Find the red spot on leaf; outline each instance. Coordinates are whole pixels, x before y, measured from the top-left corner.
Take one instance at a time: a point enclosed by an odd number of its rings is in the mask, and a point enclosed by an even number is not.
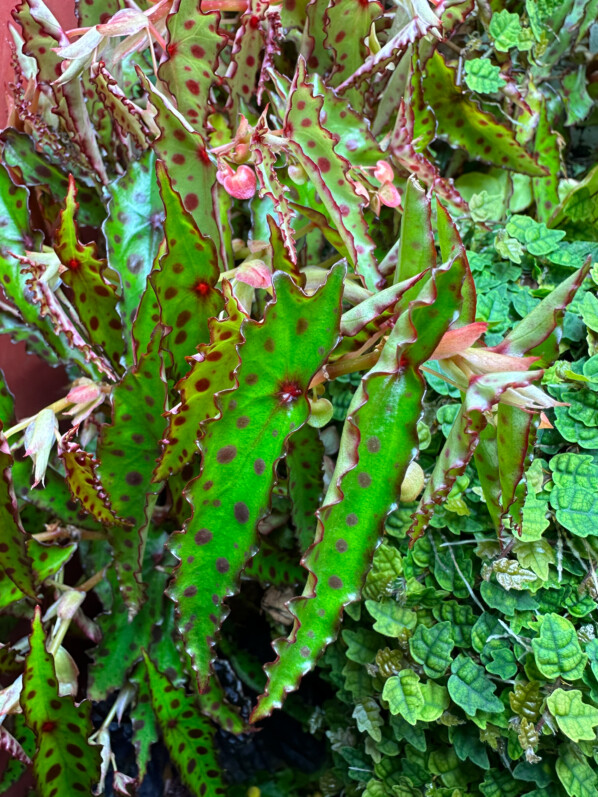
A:
[[[203,296],[207,295],[210,290],[210,285],[203,281],[199,281],[194,288],[194,291],[200,295]]]
[[[48,720],[42,724],[41,729],[43,733],[50,733],[56,728],[56,724],[54,721]]]
[[[303,391],[301,387],[294,381],[284,381],[281,385],[277,394],[281,403],[284,404],[290,404],[300,396],[302,395]]]

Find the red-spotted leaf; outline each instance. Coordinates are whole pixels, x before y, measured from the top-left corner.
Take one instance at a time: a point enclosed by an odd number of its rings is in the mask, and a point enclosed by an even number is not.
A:
[[[202,442],[203,466],[201,476],[188,487],[188,498],[193,503],[194,513],[185,530],[171,537],[171,549],[180,561],[169,592],[178,605],[179,625],[202,691],[208,684],[215,634],[228,611],[223,600],[236,592],[240,572],[254,553],[257,542],[257,524],[267,514],[275,464],[282,455],[287,437],[307,420],[309,410],[306,394],[310,381],[337,342],[342,284],[344,269],[338,266],[331,273],[325,285],[308,298],[285,273],[277,272],[272,279],[276,300],[267,307],[263,322],[245,321],[240,332],[246,341],[239,348],[239,364],[235,371],[237,390],[219,395],[222,416],[217,422],[207,424]]]
[[[292,243],[292,249],[291,254],[287,247],[286,232],[278,226],[272,216],[268,215],[267,220],[270,233],[270,242],[272,271],[279,270],[291,275],[296,283],[304,288],[305,280],[305,274],[300,270],[295,253],[294,240]]]
[[[172,354],[173,362],[171,372],[172,378],[176,381],[188,371],[189,366],[184,357],[194,355],[198,345],[209,340],[208,320],[217,317],[223,307],[222,293],[215,287],[219,277],[218,259],[214,243],[200,233],[191,215],[184,207],[178,194],[173,188],[163,163],[159,161],[157,165],[157,174],[166,214],[164,227],[165,251],[159,261],[159,269],[153,272],[151,279],[159,304],[162,325],[173,330],[163,338],[162,346]]]
[[[182,399],[168,414],[168,428],[162,441],[163,451],[155,471],[154,480],[159,482],[174,473],[178,473],[197,453],[197,442],[203,434],[201,427],[206,421],[220,417],[221,409],[218,399],[223,392],[236,389],[235,372],[239,362],[237,347],[243,344],[244,340],[240,332],[241,324],[246,317],[233,296],[230,284],[225,280],[223,287],[227,317],[221,321],[213,319],[209,322],[210,334],[210,344],[200,345],[198,354],[193,359],[191,369],[176,387]]]
[[[240,102],[249,103],[255,92],[260,58],[265,42],[264,21],[269,5],[268,0],[248,0],[247,9],[239,21],[230,57],[230,61],[226,74],[226,81],[229,88],[229,95],[228,106],[231,110],[233,119],[236,118]]]
[[[187,695],[184,689],[175,689],[166,677],[160,673],[149,658],[145,656],[152,707],[154,711],[167,748],[184,784],[195,794],[205,797],[213,797],[226,794],[226,788],[221,778],[221,771],[217,759],[214,738],[214,730],[208,720],[201,716],[193,696]]]
[[[267,146],[264,139],[269,132],[267,122],[264,113],[256,126],[251,142],[251,148],[254,153],[254,164],[260,186],[259,198],[267,196],[272,200],[278,220],[278,230],[285,250],[286,256],[292,264],[296,264],[297,260],[292,223],[295,214],[285,194],[289,190],[287,186],[280,182],[275,167],[277,157],[272,148]],[[275,269],[280,268],[276,262],[274,262]],[[295,273],[299,274],[298,268],[294,268]]]
[[[371,79],[375,74],[386,68],[389,63],[398,61],[400,55],[406,51],[409,45],[425,36],[430,32],[439,37],[440,20],[432,10],[426,0],[412,0],[409,10],[405,9],[406,14],[396,18],[403,24],[398,30],[394,30],[386,43],[375,53],[366,58],[351,75],[347,76],[338,87],[339,92],[344,92],[348,89],[357,86],[365,80]]]
[[[156,155],[164,161],[172,186],[181,196],[185,209],[190,212],[201,234],[213,240],[220,258],[224,257],[221,251],[221,233],[216,200],[218,185],[216,179],[216,168],[206,148],[206,142],[200,133],[195,132],[188,122],[174,107],[168,98],[159,92],[141,72],[139,74],[141,82],[150,95],[150,100],[157,111],[155,121],[162,133],[153,145]]]
[[[143,117],[141,110],[123,91],[119,86],[116,80],[110,73],[102,61],[93,66],[90,80],[94,87],[99,98],[111,119],[117,125],[123,140],[129,135],[135,145],[144,152],[148,147],[152,136]]]
[[[82,334],[56,296],[47,279],[45,264],[33,257],[18,255],[17,258],[21,265],[21,272],[26,282],[28,300],[34,305],[39,305],[38,319],[48,319],[54,331],[54,340],[58,340],[58,347],[67,350],[66,341],[71,349],[66,357],[81,366],[88,375],[95,379],[101,374],[105,374],[113,382],[117,377],[109,361],[103,354],[98,352]]]
[[[220,727],[229,733],[240,734],[248,731],[248,727],[241,717],[237,709],[229,703],[226,697],[225,691],[218,677],[215,676],[210,679],[208,690],[203,694],[196,694],[195,698],[202,714],[210,719]]]
[[[32,568],[32,563],[26,547],[26,543],[29,536],[23,527],[21,522],[12,480],[11,469],[14,462],[6,439],[0,430],[0,468],[1,472],[0,491],[0,568],[3,578],[8,578],[18,590],[32,598],[36,599],[36,578]],[[9,589],[6,583],[4,589]]]
[[[137,313],[158,248],[163,237],[163,226],[164,214],[155,173],[155,154],[149,149],[139,160],[130,164],[127,172],[108,189],[110,194],[109,213],[103,227],[106,244],[108,264],[111,270],[119,274],[121,282],[121,299],[117,307],[120,313],[125,330],[130,330]],[[128,365],[133,365],[133,347],[129,344],[126,356]]]
[[[58,686],[53,658],[47,651],[44,631],[41,622],[41,611],[36,608],[30,640],[30,651],[27,655],[21,697],[21,702],[27,726],[35,733],[37,748],[32,760],[37,793],[42,797],[53,797],[59,795],[91,794],[100,777],[100,747],[89,745],[87,740],[93,730],[90,717],[91,703],[85,700],[80,706],[75,705],[71,696],[59,697]]]
[[[115,565],[124,599],[132,616],[138,611],[142,597],[142,586],[139,577],[148,524],[157,495],[158,487],[152,484],[151,479],[165,423],[162,415],[166,398],[166,387],[158,335],[152,339],[148,352],[141,356],[137,367],[127,372],[123,379],[114,389],[112,397],[113,411],[112,424],[102,426],[96,455],[99,462],[98,473],[113,512],[127,522],[129,526],[110,529],[110,540],[115,558]]]
[[[306,424],[290,438],[287,444],[286,462],[288,474],[289,494],[292,504],[291,514],[300,551],[302,554],[313,541],[316,527],[316,512],[324,489],[322,464],[324,453],[324,448],[317,429]]]
[[[418,449],[417,423],[420,417],[425,384],[418,367],[430,356],[460,308],[462,286],[466,275],[461,259],[434,270],[416,298],[404,302],[403,310],[387,340],[377,363],[362,380],[351,401],[335,469],[323,506],[318,513],[318,527],[315,540],[302,561],[308,572],[308,579],[302,596],[288,605],[296,619],[289,637],[275,641],[276,660],[265,667],[268,677],[268,684],[253,713],[252,720],[257,721],[282,704],[286,694],[296,688],[302,676],[314,667],[317,659],[336,636],[344,607],[358,599],[376,547],[383,533],[386,515],[397,506],[402,480]],[[433,304],[437,313],[429,313]]]
[[[362,210],[363,198],[358,196],[347,176],[351,164],[334,150],[338,139],[321,122],[322,97],[315,94],[313,84],[307,79],[304,59],[300,57],[289,97],[284,123],[284,134],[288,137],[287,148],[304,168],[319,194],[349,253],[350,259],[371,290],[375,290],[383,281],[378,269],[374,253],[374,244],[368,233],[368,229]]]
[[[75,543],[63,546],[50,546],[39,543],[34,538],[27,539],[26,551],[31,563],[35,583],[42,584],[46,578],[54,577],[71,558],[77,547]],[[4,575],[4,571],[0,569],[0,610],[24,598],[26,594]]]
[[[145,663],[140,663],[135,669],[130,679],[132,683],[137,684],[137,694],[135,703],[131,709],[131,717],[133,732],[133,742],[134,743],[140,783],[146,775],[148,765],[151,759],[151,747],[158,739],[159,732],[155,713],[152,707],[150,690]]]
[[[302,52],[310,69],[321,74],[328,72],[332,64],[332,51],[326,44],[326,29],[327,25],[326,12],[329,5],[329,0],[309,0],[303,3],[305,10],[305,25],[303,32]]]
[[[226,43],[226,38],[219,30],[220,16],[218,12],[202,13],[200,4],[194,0],[175,0],[167,24],[169,35],[167,47],[168,58],[160,67],[159,74],[176,100],[177,110],[198,130],[203,130],[207,116],[211,111],[210,90],[215,79],[219,61],[219,55]],[[178,147],[174,152],[179,152]]]
[[[416,138],[414,104],[409,92],[406,99],[401,99],[390,141],[390,152],[403,168],[417,176],[429,189],[433,189],[438,196],[449,202],[457,208],[464,210],[468,209],[466,204],[454,186],[452,180],[442,177],[436,165],[421,152]]]
[[[423,84],[426,101],[433,108],[438,124],[438,135],[454,146],[459,146],[466,150],[471,158],[476,158],[500,167],[509,169],[535,177],[542,177],[546,175],[546,171],[516,140],[511,130],[496,121],[492,115],[483,110],[456,85],[456,75],[446,63],[437,49],[427,63]]]
[[[325,43],[333,52],[333,65],[328,83],[332,86],[337,86],[358,70],[370,55],[370,50],[365,41],[369,34],[373,23],[382,15],[383,5],[375,0],[356,3],[351,0],[334,0],[329,5],[324,15],[327,22]],[[354,100],[356,92],[352,91],[350,98]]]
[[[98,258],[97,248],[96,244],[83,244],[79,242],[76,219],[78,208],[76,184],[71,174],[69,178],[69,189],[54,240],[54,248],[65,270],[61,276],[63,282],[71,288],[73,297],[72,301],[93,345],[99,347],[106,355],[114,367],[118,370],[120,359],[124,351],[124,346],[121,331],[121,321],[116,309],[118,298],[114,286],[105,279],[104,272],[106,263]]]
[[[419,538],[427,527],[435,506],[444,500],[452,488],[458,476],[463,473],[478,443],[480,435],[488,422],[487,415],[499,401],[501,396],[509,389],[528,386],[541,377],[543,371],[516,371],[484,374],[479,376],[472,377],[461,407],[429,480],[413,518],[409,533],[413,541]]]
[[[531,454],[540,417],[516,407],[499,404],[497,411],[497,422],[496,437],[499,468],[499,477],[501,493],[500,499],[503,518],[509,513],[515,528],[521,530],[523,506],[526,494],[525,470],[529,467]]]
[[[65,467],[67,484],[74,499],[79,501],[84,510],[90,514],[102,525],[124,525],[124,521],[116,516],[111,507],[97,475],[98,462],[91,453],[82,450],[77,442],[68,442],[63,448],[60,455]]]
[[[381,291],[366,299],[344,313],[341,319],[341,331],[344,336],[354,337],[364,330],[367,325],[373,323],[376,329],[384,318],[383,314],[389,308],[394,307],[404,294],[430,272],[431,268],[435,266],[436,262],[435,250],[423,251],[423,257],[417,260],[414,258],[417,267],[423,266],[422,272],[418,272],[406,279]],[[420,238],[426,235],[425,229],[419,230]],[[428,265],[424,265],[428,255],[432,256],[433,260],[428,261]],[[386,314],[386,319],[390,321],[390,314]],[[348,341],[344,339],[342,346],[346,345]]]
[[[533,192],[536,205],[536,213],[539,221],[548,223],[555,210],[560,204],[558,192],[559,175],[561,171],[560,152],[558,137],[548,124],[546,101],[544,100],[540,108],[534,148],[537,154],[538,163],[548,171],[546,176],[533,178],[532,183]]]
[[[53,50],[69,45],[69,39],[57,20],[42,0],[23,0],[13,12],[13,18],[20,23],[24,40],[24,52],[35,59],[38,69],[37,75],[40,87],[52,103],[64,129],[79,151],[84,164],[103,185],[109,182],[98,144],[95,127],[91,122],[85,100],[82,81],[74,79],[65,85],[57,86],[50,85],[62,74],[62,58]]]

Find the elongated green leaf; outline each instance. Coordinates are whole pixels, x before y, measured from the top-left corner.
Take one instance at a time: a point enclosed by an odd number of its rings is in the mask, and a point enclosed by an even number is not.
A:
[[[150,483],[159,449],[159,441],[164,431],[164,420],[161,415],[166,399],[166,389],[159,343],[155,336],[149,350],[141,357],[137,368],[129,371],[112,392],[113,412],[112,424],[103,426],[97,450],[98,474],[113,511],[130,525],[110,530],[110,540],[115,556],[115,564],[124,598],[132,616],[138,611],[142,596],[142,588],[139,576],[147,529],[158,488]]]
[[[319,505],[323,487],[322,459],[324,454],[324,447],[320,439],[318,430],[306,424],[288,440],[286,461],[289,481],[289,493],[292,503],[292,517],[300,550],[302,554],[313,541],[316,528],[316,511]]]
[[[202,717],[192,696],[187,695],[183,689],[175,689],[166,677],[158,671],[146,654],[145,659],[149,681],[151,700],[165,743],[182,780],[194,794],[212,797],[226,793],[216,755],[214,740],[214,730],[208,721]]]
[[[558,187],[560,167],[560,158],[557,134],[552,131],[548,122],[548,113],[545,100],[540,107],[538,124],[536,129],[535,148],[539,165],[543,166],[549,171],[545,177],[535,177],[532,181],[533,191],[536,204],[537,217],[539,221],[548,223],[555,210],[559,205]]]
[[[441,202],[437,201],[437,221],[440,250],[443,263],[455,259],[460,260],[460,266],[466,275],[462,290],[462,307],[458,320],[452,324],[452,328],[474,323],[476,319],[476,291],[473,276],[470,270],[465,249],[456,225],[452,220],[450,215]]]
[[[435,266],[436,266],[436,250],[431,223],[431,203],[425,191],[415,177],[411,176],[408,181],[403,202],[403,213],[397,263],[394,276],[395,284]]]
[[[155,172],[155,154],[149,149],[139,160],[131,163],[126,173],[108,188],[110,195],[109,214],[103,226],[109,268],[120,276],[121,284],[121,300],[118,306],[124,329],[129,330],[135,318],[163,233],[163,207],[160,199]],[[127,362],[130,366],[133,362],[132,345],[128,345]]]
[[[363,63],[365,59],[370,53],[369,48],[364,41],[370,32],[371,27],[374,22],[382,13],[382,5],[377,2],[372,2],[355,4],[349,0],[334,0],[327,8],[324,14],[324,26],[326,34],[325,42],[327,46],[331,48],[334,55],[333,66],[329,81],[331,86],[337,86],[355,72]],[[349,92],[352,99],[357,92]]]
[[[584,266],[562,282],[515,327],[494,350],[500,353],[518,356],[525,355],[532,355],[540,357],[539,366],[548,365],[557,359],[559,351],[558,345],[562,335],[561,325],[565,309],[571,302],[586,276],[590,267],[591,259],[589,257]]]
[[[427,484],[414,517],[409,533],[413,541],[417,539],[425,532],[435,505],[441,503],[451,490],[457,477],[464,472],[488,420],[486,415],[499,400],[501,395],[510,388],[528,386],[542,375],[541,371],[524,372],[517,371],[483,375],[471,380],[462,405],[452,427],[444,446],[442,454],[437,458],[434,470]]]
[[[201,234],[212,239],[218,253],[219,259],[223,257],[221,250],[221,235],[215,197],[218,189],[216,182],[216,168],[206,148],[206,142],[200,133],[195,132],[188,122],[174,107],[167,97],[160,93],[144,76],[140,74],[141,81],[150,96],[151,101],[157,111],[155,121],[161,131],[161,135],[153,145],[157,156],[164,161],[172,186],[181,196],[185,209],[190,212]]]
[[[47,186],[55,202],[62,202],[68,191],[68,176],[56,165],[35,149],[35,144],[31,137],[12,128],[8,128],[2,132],[1,139],[4,145],[3,152],[3,160],[9,166],[19,168],[22,175],[24,184],[29,187],[37,185]],[[79,211],[79,219],[82,224],[93,226],[100,226],[105,217],[105,211],[95,190],[83,184],[78,184],[78,197],[81,204]]]
[[[325,285],[312,297],[307,297],[286,274],[276,273],[274,279],[276,302],[268,306],[263,323],[245,320],[241,332],[245,341],[239,348],[239,365],[235,372],[238,389],[219,396],[223,418],[207,426],[201,445],[204,457],[202,475],[189,486],[188,493],[195,511],[184,532],[173,536],[170,547],[180,561],[170,593],[177,603],[180,616],[179,629],[184,636],[202,691],[207,685],[215,633],[226,614],[225,598],[234,593],[240,572],[253,553],[257,540],[257,523],[267,513],[275,463],[281,457],[286,437],[307,420],[308,409],[305,393],[311,379],[337,341],[339,316],[343,269],[337,266],[331,273]],[[296,345],[297,337],[301,338],[301,346]]]
[[[168,574],[155,569],[155,562],[153,555],[159,556],[161,546],[147,545],[143,574],[147,589],[140,609],[133,619],[129,621],[126,605],[118,590],[118,583],[112,570],[108,576],[113,595],[110,613],[100,616],[97,620],[103,638],[97,647],[91,652],[93,663],[90,667],[88,693],[91,699],[98,701],[106,699],[110,693],[123,687],[127,673],[142,656],[142,650],[150,647],[153,627],[161,624],[164,608],[164,595]]]
[[[348,251],[353,264],[371,290],[381,287],[382,281],[374,255],[374,244],[369,235],[361,206],[362,200],[346,177],[351,164],[335,152],[336,139],[321,122],[320,116],[323,100],[319,95],[315,95],[313,84],[308,80],[304,61],[300,58],[293,82],[284,123],[284,132],[288,139],[288,148],[305,170],[315,186]]]
[[[488,113],[482,110],[457,86],[455,73],[448,66],[437,49],[427,63],[424,81],[424,95],[428,104],[433,108],[438,122],[438,134],[452,144],[462,147],[472,156],[501,167],[538,177],[545,177],[546,171],[523,148],[516,140],[511,130],[500,124]]]
[[[155,713],[152,707],[150,686],[144,661],[135,668],[130,680],[137,685],[137,692],[136,701],[131,710],[131,718],[133,730],[133,742],[135,749],[140,782],[144,778],[151,758],[151,747],[158,739],[159,732]]]
[[[188,211],[184,207],[178,194],[174,191],[163,163],[158,162],[157,171],[160,190],[166,213],[164,229],[166,250],[159,261],[160,268],[152,274],[151,279],[160,307],[161,324],[173,330],[163,338],[162,345],[173,356],[172,377],[176,382],[190,368],[183,357],[195,354],[197,346],[209,340],[208,319],[217,317],[223,307],[222,293],[215,287],[219,276],[218,259],[214,244],[210,239],[202,236]]]
[[[92,454],[81,449],[77,443],[70,442],[65,445],[60,453],[65,467],[67,484],[74,499],[79,501],[84,510],[94,517],[101,525],[124,525],[124,521],[115,515],[102,488],[96,472],[98,464]]]
[[[242,345],[244,341],[240,331],[242,323],[246,317],[232,294],[230,283],[224,281],[223,288],[227,317],[220,321],[213,319],[208,322],[211,343],[199,346],[199,353],[194,360],[190,372],[176,385],[182,400],[168,415],[169,423],[163,442],[163,452],[155,471],[154,480],[158,481],[180,471],[197,453],[197,443],[203,434],[202,423],[221,417],[221,408],[217,401],[222,393],[236,389],[238,385],[234,375],[239,363],[238,345]]]
[[[573,681],[582,677],[587,660],[587,655],[582,652],[573,624],[568,620],[554,613],[549,613],[542,618],[540,626],[540,633],[538,637],[532,640],[532,644],[536,665],[541,673],[550,679],[562,678],[568,681]]]
[[[167,23],[169,35],[167,49],[168,58],[160,67],[159,74],[176,100],[178,110],[197,130],[202,131],[211,108],[210,89],[215,78],[220,53],[226,42],[226,38],[219,31],[220,14],[216,12],[203,13],[199,4],[193,0],[175,0]]]
[[[473,717],[479,711],[490,713],[499,713],[503,711],[504,707],[500,700],[494,695],[496,687],[485,675],[483,668],[476,665],[472,659],[461,653],[453,662],[451,669],[451,675],[448,681],[448,690],[452,700],[464,710],[468,715]]]
[[[1,473],[0,490],[0,570],[2,577],[10,579],[16,589],[35,599],[36,595],[36,579],[32,569],[32,562],[28,553],[26,545],[28,535],[21,523],[11,473],[13,461],[9,446],[4,436],[0,430],[0,467]],[[5,590],[9,589],[5,583]]]
[[[291,605],[296,618],[290,637],[273,643],[279,658],[267,667],[270,682],[253,715],[254,721],[268,714],[315,664],[317,658],[336,635],[343,608],[358,599],[388,512],[397,506],[400,486],[417,446],[417,423],[425,385],[418,368],[430,355],[460,308],[460,294],[465,275],[460,260],[436,269],[418,297],[413,299],[398,318],[377,363],[362,380],[351,402],[335,470],[319,518],[316,541],[303,560],[309,574],[303,596]],[[440,297],[437,315],[431,315],[428,308]]]
[[[79,205],[77,201],[77,191],[74,179],[71,175],[64,209],[60,215],[60,222],[55,234],[54,247],[57,254],[66,270],[61,274],[63,282],[71,288],[73,296],[73,303],[92,343],[105,353],[114,367],[118,369],[120,360],[124,350],[120,319],[116,311],[117,297],[115,289],[104,277],[105,262],[99,261],[95,244],[84,245],[79,242],[76,218]]]
[[[71,696],[59,697],[55,668],[52,656],[47,652],[45,637],[38,608],[35,613],[30,641],[30,651],[26,660],[21,701],[27,725],[35,734],[37,746],[33,759],[33,770],[39,797],[54,797],[58,795],[90,794],[100,778],[100,748],[88,745],[87,739],[93,731],[90,716],[91,704],[88,700],[76,707]]]
[[[231,108],[232,118],[236,118],[240,102],[249,103],[254,95],[260,59],[263,51],[265,42],[264,27],[266,13],[269,5],[267,0],[248,0],[246,11],[240,18],[230,56],[230,62],[227,70],[226,77],[230,93],[227,107]]]

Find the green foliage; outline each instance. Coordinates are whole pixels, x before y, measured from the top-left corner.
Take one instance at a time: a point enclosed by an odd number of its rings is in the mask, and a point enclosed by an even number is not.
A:
[[[39,408],[30,419],[16,419],[10,385],[0,384],[2,517],[0,527],[0,749],[12,759],[0,776],[0,791],[34,789],[38,797],[159,790],[238,797],[593,797],[597,791],[598,663],[598,399],[598,172],[596,166],[596,0],[528,0],[524,3],[349,0],[80,1],[77,29],[65,32],[41,0],[22,0],[17,6],[11,127],[0,134],[0,330],[65,373],[65,396],[47,406],[38,384]],[[271,722],[282,733],[275,763],[240,771],[269,736],[250,732]],[[301,733],[313,734],[321,757],[313,768]],[[120,735],[133,741],[122,754]]]

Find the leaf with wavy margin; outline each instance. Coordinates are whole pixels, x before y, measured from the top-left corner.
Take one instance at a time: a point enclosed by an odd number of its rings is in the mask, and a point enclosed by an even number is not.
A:
[[[292,504],[291,515],[300,551],[304,553],[313,541],[316,528],[316,511],[319,506],[324,487],[322,465],[324,453],[324,447],[317,429],[306,424],[290,438],[287,444],[286,462],[288,475],[289,494]]]
[[[418,447],[417,422],[421,413],[425,384],[418,367],[428,358],[460,310],[461,290],[465,276],[461,260],[436,268],[418,296],[406,304],[387,340],[377,363],[361,381],[351,401],[335,469],[323,507],[318,513],[316,540],[302,560],[309,574],[303,595],[289,605],[296,618],[290,637],[273,643],[278,658],[265,668],[269,677],[268,685],[252,715],[253,722],[259,720],[281,705],[286,693],[296,688],[302,676],[314,667],[318,657],[336,637],[344,607],[358,599],[376,547],[382,535],[387,514],[397,506],[401,483]],[[430,313],[432,304],[437,312]]]
[[[208,323],[210,334],[210,342],[199,346],[198,354],[193,359],[191,371],[175,386],[181,397],[180,403],[167,413],[168,428],[161,443],[163,448],[154,476],[154,481],[160,481],[181,470],[194,456],[198,450],[196,444],[203,434],[202,423],[221,417],[221,407],[217,400],[222,393],[236,389],[237,383],[234,374],[239,362],[237,347],[245,343],[239,329],[246,317],[233,295],[230,283],[224,280],[223,287],[226,317],[222,320],[211,319]]]
[[[456,76],[453,70],[448,66],[439,52],[435,51],[434,55],[427,61],[424,79],[424,94],[427,104],[434,109],[440,137],[449,141],[450,145],[463,147],[469,154],[470,158],[477,158],[497,166],[535,177],[545,177],[547,172],[516,140],[511,130],[496,121],[492,115],[484,111],[456,85]]]
[[[112,398],[113,410],[112,423],[102,426],[96,455],[99,462],[98,474],[113,511],[131,525],[110,529],[109,537],[115,558],[115,565],[124,599],[132,617],[136,614],[142,599],[142,587],[139,575],[149,520],[159,489],[151,480],[165,423],[162,414],[166,399],[166,386],[158,335],[153,338],[147,353],[141,356],[137,367],[127,372],[121,382],[114,388]]]
[[[73,176],[69,174],[69,186],[64,208],[60,213],[58,225],[54,237],[54,249],[66,271],[61,274],[62,281],[72,290],[72,302],[92,344],[100,348],[106,355],[114,368],[118,371],[120,359],[124,352],[124,344],[121,331],[122,323],[116,309],[118,298],[114,285],[107,281],[104,274],[106,262],[98,258],[98,252],[96,243],[86,244],[80,243],[76,218],[79,206],[77,199],[77,188]]]
[[[203,130],[207,116],[211,111],[210,90],[216,78],[220,54],[227,41],[225,36],[219,31],[220,16],[218,12],[203,13],[197,0],[175,0],[172,7],[167,23],[169,34],[167,49],[168,59],[160,66],[159,75],[175,99],[178,110],[198,130]]]
[[[59,454],[65,466],[66,482],[74,499],[79,501],[84,510],[97,520],[101,525],[125,525],[124,521],[116,516],[109,503],[108,498],[103,489],[97,473],[98,462],[92,454],[83,450],[77,442],[67,442]]]
[[[196,794],[201,794],[210,797],[226,794],[227,790],[221,777],[221,771],[217,758],[214,737],[214,730],[210,723],[200,714],[193,696],[187,695],[184,689],[175,689],[166,676],[159,672],[147,655],[145,656],[152,705],[173,763],[178,770],[184,784]]]
[[[368,229],[362,210],[363,198],[358,196],[346,176],[352,165],[335,151],[338,137],[328,131],[320,119],[324,101],[320,94],[316,94],[312,81],[308,79],[304,60],[300,57],[289,96],[283,131],[288,138],[286,147],[304,168],[310,180],[315,185],[327,211],[348,250],[351,261],[372,291],[383,284],[374,253],[374,243],[368,233]]]
[[[0,566],[3,576],[9,578],[18,590],[32,598],[36,599],[36,578],[32,568],[32,562],[26,547],[26,543],[29,537],[21,522],[14,490],[11,471],[13,464],[13,460],[8,443],[0,430],[0,468],[2,475],[0,482]]]
[[[164,228],[165,241],[164,252],[159,260],[159,269],[155,270],[150,277],[160,308],[160,323],[172,330],[164,336],[161,346],[172,354],[171,378],[176,381],[190,369],[184,357],[194,355],[198,345],[209,341],[208,321],[216,318],[223,308],[222,294],[216,287],[219,277],[218,258],[213,241],[201,234],[189,212],[184,208],[179,195],[174,189],[163,162],[157,162],[157,172],[160,191],[166,214]]]
[[[154,119],[161,132],[160,137],[152,144],[157,156],[164,161],[173,187],[181,196],[185,209],[190,212],[201,234],[212,239],[218,252],[220,268],[226,259],[221,249],[221,234],[217,199],[219,186],[216,180],[216,167],[206,147],[207,143],[201,134],[194,131],[189,123],[166,96],[157,90],[143,74],[138,70],[139,79],[157,112]]]
[[[326,283],[310,298],[285,274],[277,272],[272,279],[276,300],[268,305],[263,322],[245,321],[240,332],[246,341],[239,348],[239,363],[234,375],[239,388],[218,396],[223,415],[217,422],[208,424],[201,445],[203,456],[202,474],[186,489],[195,513],[183,532],[173,535],[169,546],[180,562],[169,592],[178,605],[179,628],[196,671],[201,692],[208,686],[215,634],[227,613],[224,599],[235,593],[240,572],[254,552],[257,541],[257,523],[267,514],[275,464],[282,455],[287,437],[308,419],[306,394],[310,381],[338,341],[338,324],[344,269],[338,266],[330,274]],[[212,390],[208,382],[204,390]]]
[[[58,685],[53,657],[46,649],[46,642],[41,620],[41,610],[36,606],[30,639],[30,651],[26,658],[21,703],[27,725],[35,734],[37,746],[33,759],[33,772],[40,797],[50,797],[57,794],[71,795],[83,793],[90,794],[100,778],[100,747],[89,745],[87,740],[93,729],[91,721],[91,702],[85,701],[76,707],[71,696],[59,697]]]

